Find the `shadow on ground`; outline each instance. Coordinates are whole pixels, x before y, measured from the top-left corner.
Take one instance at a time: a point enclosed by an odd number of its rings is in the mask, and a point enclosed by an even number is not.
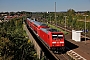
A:
[[[81,41],[85,41],[85,38],[81,38]],[[86,38],[86,40],[90,40],[89,38]]]
[[[79,46],[76,45],[66,40],[65,41],[65,46],[69,48],[71,50],[78,48]]]

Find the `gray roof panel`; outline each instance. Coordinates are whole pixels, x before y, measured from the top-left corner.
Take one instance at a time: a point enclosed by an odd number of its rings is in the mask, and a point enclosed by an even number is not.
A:
[[[40,29],[46,33],[48,33],[48,31],[55,32],[61,32],[59,30],[51,28],[42,28]]]

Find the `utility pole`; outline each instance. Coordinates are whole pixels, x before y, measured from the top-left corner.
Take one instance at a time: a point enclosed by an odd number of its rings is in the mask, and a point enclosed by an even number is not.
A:
[[[85,18],[85,31],[84,29],[85,33],[85,45],[86,43],[86,17],[89,15],[83,15]]]
[[[73,23],[74,19],[73,17],[72,24],[72,31],[73,29]]]
[[[57,27],[56,15],[56,1],[55,3],[55,17],[56,25]]]
[[[65,34],[66,32],[66,17],[68,16],[64,16],[65,18]]]
[[[50,17],[50,25],[51,23],[51,15]]]

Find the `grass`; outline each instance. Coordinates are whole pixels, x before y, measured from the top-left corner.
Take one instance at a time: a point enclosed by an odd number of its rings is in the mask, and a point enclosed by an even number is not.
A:
[[[64,33],[65,35],[69,33],[62,30],[63,29],[57,28],[57,27],[50,24],[47,25],[50,27],[56,29]]]

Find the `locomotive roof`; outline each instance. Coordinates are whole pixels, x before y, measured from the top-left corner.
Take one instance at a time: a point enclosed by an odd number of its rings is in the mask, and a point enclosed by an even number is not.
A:
[[[52,28],[41,28],[41,30],[47,33],[49,32],[47,31],[55,32],[59,32],[59,30]]]

